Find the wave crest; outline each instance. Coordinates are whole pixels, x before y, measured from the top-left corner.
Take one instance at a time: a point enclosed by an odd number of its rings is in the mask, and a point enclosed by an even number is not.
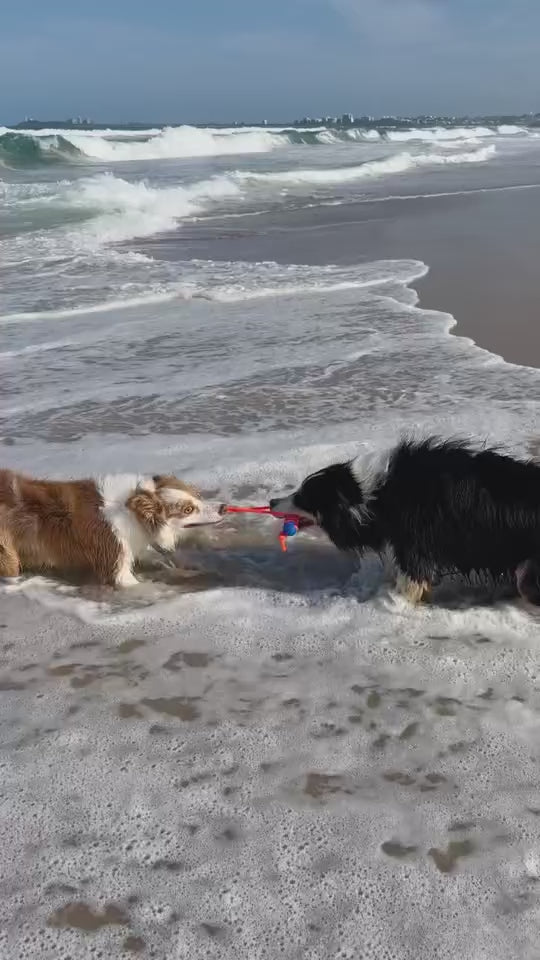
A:
[[[59,130],[17,131],[0,127],[0,163],[11,168],[54,163],[111,163],[235,155],[263,154],[288,146],[351,145],[381,141],[393,143],[415,142],[436,145],[467,143],[489,138],[535,135],[522,126],[502,125],[497,127],[475,126],[394,129],[357,127],[344,129],[325,127],[310,128],[280,127],[202,128],[185,125],[140,131],[114,130]]]
[[[0,165],[12,168],[32,167],[48,163],[53,164],[61,162],[76,162],[82,160],[84,155],[67,137],[54,133],[47,137],[36,137],[7,130],[0,135]]]
[[[359,165],[344,167],[285,170],[262,173],[235,171],[234,178],[241,183],[248,182],[298,184],[343,184],[367,178],[373,178],[387,174],[402,173],[421,166],[479,163],[487,161],[496,153],[496,146],[492,144],[476,150],[461,153],[445,154],[428,153],[415,155],[408,152],[404,152],[378,160],[369,161]]]
[[[241,192],[237,183],[225,176],[218,176],[183,186],[156,188],[143,181],[131,182],[108,173],[75,181],[63,194],[61,201],[69,206],[99,214],[83,227],[87,240],[93,238],[100,243],[121,241],[136,237],[144,237],[175,228],[178,221],[204,210],[209,203],[235,197]]]

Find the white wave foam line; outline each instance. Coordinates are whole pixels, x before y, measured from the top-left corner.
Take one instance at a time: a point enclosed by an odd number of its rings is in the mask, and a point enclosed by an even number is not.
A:
[[[417,260],[385,260],[345,267],[334,265],[282,265],[272,261],[248,263],[244,262],[221,262],[192,260],[188,263],[178,263],[178,271],[191,271],[191,276],[179,282],[170,282],[169,287],[132,297],[107,301],[86,307],[73,307],[64,309],[10,314],[0,318],[1,324],[58,319],[67,319],[87,314],[95,314],[129,308],[143,308],[151,304],[182,300],[203,299],[216,302],[231,303],[277,297],[329,293],[353,289],[367,289],[399,285],[408,286],[428,273],[427,264]],[[38,352],[47,348],[41,345],[0,353],[0,360],[31,352]]]
[[[498,126],[497,131],[499,135],[506,136],[510,136],[528,134],[529,132],[527,128],[514,125],[507,125],[503,124]]]
[[[419,129],[413,128],[405,130],[391,130],[386,133],[386,138],[391,141],[398,142],[418,141],[431,142],[440,142],[473,138],[477,139],[493,137],[497,135],[508,136],[528,133],[526,128],[508,125],[501,125],[495,128],[489,128],[484,126],[470,127],[439,127],[427,129]]]
[[[383,260],[351,268],[334,265],[317,266],[301,265],[281,265],[274,262],[217,264],[212,265],[205,262],[195,262],[195,266],[203,266],[207,275],[203,282],[190,287],[184,283],[178,290],[184,297],[190,294],[221,302],[236,302],[286,296],[308,295],[314,293],[328,293],[351,289],[367,289],[397,284],[407,286],[424,276],[428,271],[428,267],[422,261],[412,260],[395,261]],[[214,279],[214,286],[208,284],[208,272]]]
[[[160,159],[226,155],[230,154],[261,153],[268,152],[285,143],[282,138],[262,129],[236,132],[182,126],[177,128],[169,127],[144,140],[133,139],[129,142],[115,142],[115,136],[89,136],[85,133],[62,132],[63,137],[90,159],[107,162],[124,162]]]
[[[317,143],[322,144],[342,145],[346,141],[362,142],[371,141],[376,141],[381,139],[381,134],[376,130],[367,130],[359,128],[355,128],[348,130],[340,130],[328,128],[324,128],[317,130],[312,129],[304,131],[298,128],[294,128],[296,129],[282,132],[287,133],[298,133],[302,132],[315,134],[315,139]]]
[[[173,299],[179,294],[172,290],[163,292],[107,301],[97,304],[58,310],[38,311],[8,314],[0,318],[0,324],[6,324],[33,321],[66,319],[89,314],[97,314],[121,309],[134,308],[167,302]],[[39,345],[35,347],[29,347],[16,351],[7,351],[0,353],[0,359],[9,359],[16,356],[37,352],[41,352],[45,349]]]
[[[489,145],[478,150],[453,154],[423,154],[415,155],[407,152],[383,159],[370,161],[361,165],[321,169],[302,169],[263,173],[235,171],[234,178],[239,182],[258,182],[300,184],[337,184],[408,171],[418,167],[437,165],[477,163],[485,162],[495,155],[496,149],[494,145]]]
[[[62,136],[72,133],[82,137],[95,138],[128,139],[136,141],[153,136],[158,136],[169,130],[190,130],[206,132],[220,136],[267,132],[271,133],[298,132],[315,132],[329,128],[322,126],[317,127],[265,126],[249,125],[238,127],[200,127],[184,124],[182,125],[171,125],[141,129],[129,128],[124,129],[110,128],[96,129],[82,127],[26,129],[18,129],[0,126],[0,136],[4,133],[14,133],[31,137],[39,137]]]
[[[364,140],[372,141],[381,140],[381,135],[379,131],[375,129],[370,129],[354,128],[347,131],[348,138],[354,141],[359,141],[357,140],[366,141]]]
[[[314,134],[317,143],[329,145],[343,144],[345,133],[329,128],[308,129],[298,128],[280,128],[205,129],[186,126],[178,128],[171,128],[139,137],[123,138],[122,142],[114,142],[120,139],[112,132],[104,136],[88,138],[87,134],[63,132],[62,136],[88,158],[105,162],[122,162],[174,158],[179,159],[193,157],[266,153],[292,144],[287,136],[305,133]],[[358,141],[380,140],[378,131],[349,131],[349,138]]]
[[[339,142],[345,136],[353,140],[377,140],[383,137],[391,141],[404,142],[411,140],[431,142],[500,136],[530,135],[531,131],[526,127],[513,124],[501,124],[493,127],[483,126],[466,126],[419,128],[412,127],[396,130],[380,130],[374,127],[335,128],[322,125],[317,127],[281,126],[250,126],[217,128],[186,125],[148,128],[144,129],[126,129],[44,128],[36,130],[21,130],[0,126],[0,136],[6,133],[13,133],[34,138],[63,137],[78,146],[88,140],[103,140],[114,146],[110,141],[132,141],[133,146],[143,147],[156,141],[163,142],[172,141],[176,135],[179,143],[182,139],[188,144],[190,139],[201,142],[212,143],[234,138],[239,143],[255,134],[253,142],[262,135],[262,143],[271,144],[268,135],[294,133],[328,134],[334,142]],[[272,146],[279,144],[279,139]]]
[[[5,128],[0,128],[0,135],[4,132],[15,133],[19,135],[25,135],[34,138],[43,138],[56,137],[60,136],[68,139],[73,132],[78,136],[85,138],[94,138],[98,139],[109,138],[116,140],[127,139],[127,140],[142,139],[158,135],[162,133],[163,129],[158,127],[138,130],[134,129],[118,129],[112,128],[98,129],[75,128],[48,128],[20,130]]]
[[[383,196],[367,197],[357,201],[362,204],[373,203],[383,203],[395,201],[424,200],[458,196],[466,196],[478,194],[535,190],[540,189],[540,183],[532,183],[530,184],[513,184],[500,186],[486,187],[449,191],[403,194],[394,194]],[[342,201],[338,200],[325,205],[341,205]],[[314,204],[307,204],[308,208],[316,205]]]

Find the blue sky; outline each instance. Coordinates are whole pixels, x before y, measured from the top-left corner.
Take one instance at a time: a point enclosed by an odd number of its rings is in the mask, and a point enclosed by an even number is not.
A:
[[[540,0],[271,0],[98,0],[79,6],[71,0],[17,0],[3,9],[0,37],[0,122],[12,122],[26,115],[56,118],[82,113],[96,120],[212,121],[272,119],[284,120],[308,113],[383,113],[540,111]]]

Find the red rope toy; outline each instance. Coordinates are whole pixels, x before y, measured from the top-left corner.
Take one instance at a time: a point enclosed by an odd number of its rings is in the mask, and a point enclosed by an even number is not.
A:
[[[274,517],[283,521],[282,528],[278,538],[283,552],[287,552],[287,538],[295,535],[300,530],[313,525],[312,521],[299,515],[274,511],[269,507],[254,507],[226,506],[223,513],[252,513],[262,515],[269,515]]]

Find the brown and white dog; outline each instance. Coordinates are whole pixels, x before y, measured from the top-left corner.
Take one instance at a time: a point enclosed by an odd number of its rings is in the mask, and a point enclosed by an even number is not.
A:
[[[188,528],[218,523],[222,518],[221,509],[203,501],[196,490],[173,476],[155,476],[151,478],[135,475],[121,475],[73,481],[56,481],[36,480],[8,470],[0,470],[0,577],[16,577],[24,571],[49,570],[67,574],[84,574],[102,584],[128,586],[138,583],[132,569],[152,547],[160,552],[172,552]]]

